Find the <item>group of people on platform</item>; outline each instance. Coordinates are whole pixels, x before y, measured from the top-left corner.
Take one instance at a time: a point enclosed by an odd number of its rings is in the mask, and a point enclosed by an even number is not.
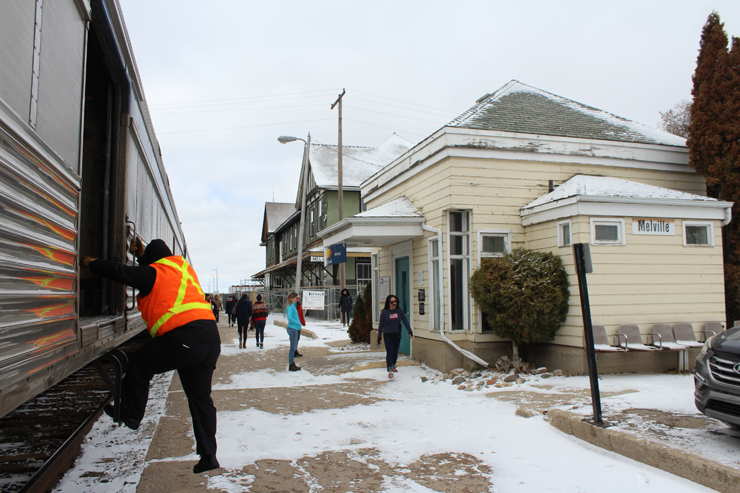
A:
[[[217,324],[222,306],[219,295],[211,296],[204,293],[196,274],[185,258],[174,254],[162,239],[154,239],[145,247],[137,236],[130,244],[129,250],[138,261],[138,265],[126,265],[85,256],[79,264],[101,277],[137,289],[138,307],[147,326],[150,338],[143,346],[130,355],[118,403],[105,405],[104,412],[115,420],[134,430],[138,429],[145,413],[150,383],[155,374],[176,370],[189,403],[199,462],[192,469],[196,474],[219,468],[216,452],[216,410],[211,397],[212,378],[221,350],[221,342]],[[245,348],[250,325],[254,328],[256,344],[262,350],[268,310],[260,293],[253,305],[248,294],[244,293],[239,301],[230,296],[225,306],[231,328],[236,323],[241,348]],[[389,294],[379,320],[378,347],[385,338],[388,378],[394,378],[403,323],[413,339],[413,332],[396,296]],[[306,324],[299,295],[294,292],[289,294],[286,312],[288,321],[287,330],[290,343],[288,371],[299,371],[294,359],[303,355],[297,351],[301,330]],[[340,298],[343,325],[348,324],[352,303],[348,290],[343,289]]]

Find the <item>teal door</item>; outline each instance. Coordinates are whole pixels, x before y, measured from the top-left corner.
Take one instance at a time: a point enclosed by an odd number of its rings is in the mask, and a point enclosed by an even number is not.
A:
[[[404,312],[410,323],[410,299],[409,290],[410,282],[409,261],[409,257],[404,257],[395,259],[395,267],[396,285],[395,294],[399,301],[399,306]],[[406,327],[402,326],[399,353],[410,355],[410,338]]]

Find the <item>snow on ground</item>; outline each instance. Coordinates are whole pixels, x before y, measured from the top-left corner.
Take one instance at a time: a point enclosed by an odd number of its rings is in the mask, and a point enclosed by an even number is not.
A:
[[[466,392],[440,379],[440,373],[423,366],[400,366],[396,379],[389,381],[383,369],[371,369],[336,375],[311,375],[308,371],[294,372],[266,370],[255,379],[254,371],[232,376],[231,382],[213,389],[280,388],[353,382],[359,379],[381,382],[378,402],[337,409],[307,409],[303,414],[275,414],[254,409],[218,413],[219,462],[226,473],[208,477],[210,489],[239,492],[250,479],[240,477],[243,466],[262,459],[296,460],[328,451],[357,451],[373,446],[385,461],[400,470],[422,456],[439,453],[470,453],[493,470],[490,491],[621,492],[637,489],[650,492],[713,491],[696,484],[588,444],[558,431],[540,417],[526,419],[515,415],[516,404],[491,397],[494,393],[521,389],[533,393],[582,391],[589,388],[588,377],[533,377],[521,385],[506,388],[482,387]],[[105,415],[88,435],[79,461],[55,491],[134,492],[145,464],[143,459],[150,440],[139,440],[133,432],[113,426]],[[695,416],[692,378],[687,375],[621,375],[601,377],[602,394],[640,389],[604,399],[605,415],[634,408],[657,409]],[[301,346],[321,346],[347,338],[346,330],[337,323],[309,320],[308,326],[319,338],[301,337]],[[433,491],[401,475],[386,478],[385,492],[420,492]],[[728,434],[720,445],[709,440],[701,444],[703,452],[736,456],[740,440]],[[170,380],[163,378],[155,382],[147,417],[155,422],[162,413],[161,394]],[[269,347],[289,345],[284,327],[267,325]],[[116,479],[104,485],[85,475],[105,470]],[[590,401],[560,407],[589,415]],[[222,356],[238,352],[235,341],[224,341]],[[129,459],[111,461],[111,449]],[[385,354],[368,352],[381,362]],[[256,358],[261,350],[248,347]],[[341,355],[341,349],[331,349]]]

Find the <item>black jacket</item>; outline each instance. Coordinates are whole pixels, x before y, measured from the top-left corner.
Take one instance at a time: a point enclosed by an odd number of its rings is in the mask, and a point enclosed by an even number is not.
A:
[[[253,313],[253,309],[251,301],[247,298],[248,299],[240,299],[236,306],[236,311],[237,321],[240,323],[248,323],[250,318]]]
[[[353,301],[351,295],[347,294],[340,295],[339,306],[342,312],[351,312],[353,305]]]

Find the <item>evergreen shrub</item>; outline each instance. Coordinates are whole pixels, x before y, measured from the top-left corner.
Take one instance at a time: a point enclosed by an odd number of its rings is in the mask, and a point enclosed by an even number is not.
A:
[[[496,258],[483,260],[480,269],[474,272],[470,279],[471,294],[479,308],[483,311],[494,333],[500,337],[511,339],[516,346],[530,343],[551,341],[557,331],[566,319],[568,311],[569,282],[560,257],[548,252],[539,252],[523,249],[516,249],[510,254]]]
[[[354,304],[352,315],[352,320],[348,328],[348,333],[352,342],[361,342],[370,343],[370,334],[372,327],[372,300],[371,283],[368,283],[365,288],[363,294],[358,294]]]

